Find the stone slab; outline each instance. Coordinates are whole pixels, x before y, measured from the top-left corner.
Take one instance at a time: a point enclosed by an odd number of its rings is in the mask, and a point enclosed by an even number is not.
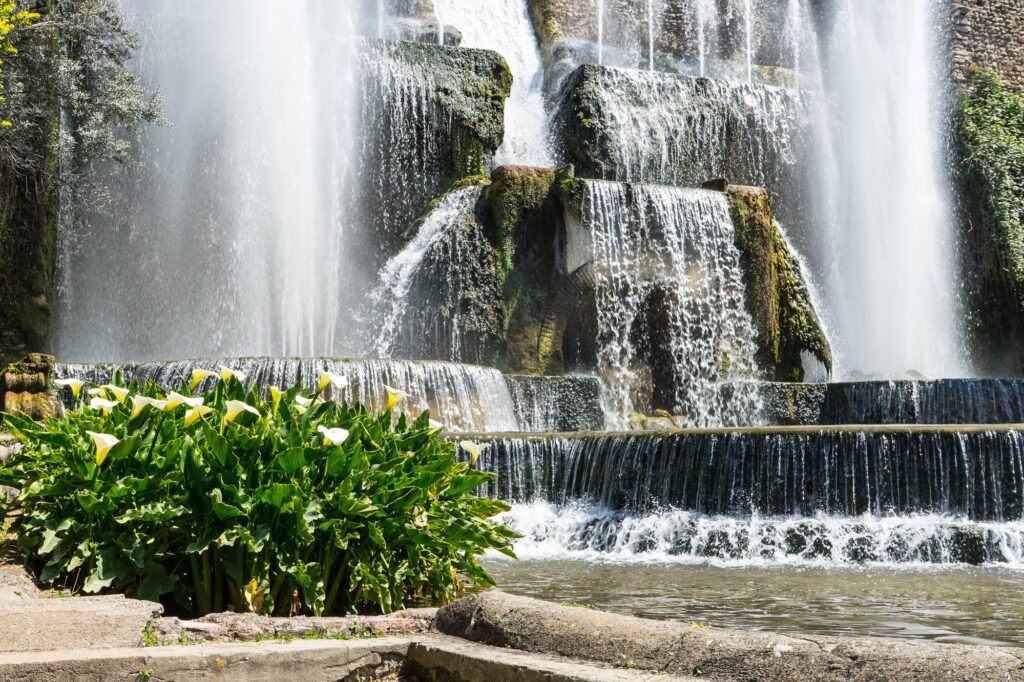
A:
[[[165,647],[141,649],[75,650],[40,653],[0,654],[0,682],[83,680],[133,680],[146,678],[168,682],[197,682],[201,680],[246,680],[254,682],[274,682],[285,679],[301,682],[332,682],[338,680],[421,680],[425,682],[652,682],[690,679],[635,670],[598,666],[557,657],[505,650],[434,634],[417,638],[389,638],[370,640],[305,640]]]
[[[162,607],[157,603],[128,599],[121,596],[79,597],[40,599],[9,594],[0,600],[0,652],[43,651],[61,649],[99,649],[140,646],[146,623],[162,614]]]
[[[459,601],[439,611],[435,625],[440,632],[495,646],[610,663],[627,661],[642,669],[720,680],[805,680],[846,682],[900,680],[958,682],[1024,680],[1024,650],[963,646],[908,640],[841,637],[797,636],[764,632],[723,630],[674,622],[661,622],[561,606],[492,590]]]

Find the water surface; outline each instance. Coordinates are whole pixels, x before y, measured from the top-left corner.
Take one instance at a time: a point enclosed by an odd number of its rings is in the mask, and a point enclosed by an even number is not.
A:
[[[649,564],[595,563],[571,560],[511,560],[490,558],[484,563],[502,589],[508,592],[556,602],[567,602],[645,618],[703,622],[716,627],[832,635],[879,636],[933,640],[942,642],[1024,647],[1024,571],[983,567],[902,568],[874,567],[845,568],[727,567],[698,564]]]

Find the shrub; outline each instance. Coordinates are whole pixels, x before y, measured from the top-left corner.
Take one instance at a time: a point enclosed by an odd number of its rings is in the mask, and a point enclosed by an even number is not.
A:
[[[17,415],[5,415],[6,427],[25,447],[0,468],[0,484],[21,489],[7,511],[33,568],[42,581],[84,593],[123,592],[142,599],[172,601],[196,615],[225,610],[283,615],[393,611],[421,599],[449,601],[461,591],[465,578],[479,584],[494,585],[476,558],[490,548],[511,555],[512,531],[489,520],[508,507],[470,493],[491,477],[458,460],[455,446],[440,439],[426,412],[414,420],[392,416],[397,393],[383,412],[374,414],[361,405],[309,396],[298,385],[283,393],[271,388],[269,400],[228,371],[208,391],[193,398],[187,383],[169,394],[153,384],[122,387],[118,376],[111,385],[82,392],[74,410],[40,425]],[[321,391],[329,388],[333,379],[326,374]],[[333,377],[336,393],[342,378]]]

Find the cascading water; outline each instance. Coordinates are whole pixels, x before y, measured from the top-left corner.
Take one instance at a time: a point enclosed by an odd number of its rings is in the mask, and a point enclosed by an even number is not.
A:
[[[899,430],[865,433],[841,430],[799,433],[709,433],[661,437],[614,435],[580,438],[498,439],[482,455],[479,467],[499,473],[487,494],[516,504],[509,520],[528,537],[518,551],[544,556],[556,545],[580,558],[602,557],[623,560],[699,560],[708,558],[744,561],[992,563],[1024,564],[1024,442],[1018,432],[1006,429],[988,431]]]
[[[809,104],[794,90],[767,86],[618,69],[604,69],[592,76],[603,87],[594,94],[603,117],[598,144],[606,145],[610,152],[605,167],[597,169],[604,178],[630,182],[650,182],[686,186],[698,185],[711,178],[726,176],[738,183],[769,187],[785,201],[784,188],[796,186],[796,170],[803,159]]]
[[[506,130],[503,144],[496,153],[495,160],[496,165],[509,164],[543,166],[554,166],[548,119],[544,97],[544,67],[538,43],[532,27],[526,0],[435,0],[435,4],[449,23],[456,25],[463,35],[462,47],[495,50],[505,58],[513,75],[512,93],[506,102],[505,114]]]
[[[410,395],[405,411],[415,415],[426,409],[450,431],[516,431],[521,428],[508,386],[501,373],[494,369],[452,363],[364,359],[294,358],[242,358],[219,360],[194,360],[121,366],[64,364],[57,367],[58,377],[78,377],[100,384],[110,381],[115,369],[121,369],[125,380],[152,381],[167,389],[178,389],[182,381],[188,382],[194,368],[216,371],[221,364],[245,373],[248,381],[260,386],[290,386],[300,382],[315,391],[321,370],[327,370],[347,377],[349,384],[342,397],[373,406],[383,405],[387,398],[384,384],[400,387]]]
[[[726,196],[711,191],[593,181],[585,181],[580,210],[581,221],[588,226],[592,243],[598,334],[598,365],[606,386],[603,397],[608,424],[623,427],[629,415],[640,407],[633,398],[648,382],[667,382],[673,408],[694,426],[727,425],[757,422],[756,392],[737,390],[727,401],[717,387],[722,378],[748,379],[756,377],[754,327],[746,308],[738,251]],[[637,341],[638,329],[645,327],[644,310],[650,306],[660,307],[664,329],[647,328],[646,339]],[[664,364],[656,376],[648,378],[636,364],[646,358],[649,371]]]
[[[227,0],[211,4],[165,0],[122,0],[127,23],[141,34],[137,65],[146,83],[163,94],[169,127],[144,129],[139,166],[115,179],[113,205],[92,221],[98,227],[85,239],[61,239],[70,251],[61,255],[55,341],[59,356],[81,360],[139,359],[209,354],[332,354],[344,349],[347,277],[357,276],[346,243],[355,220],[349,208],[355,157],[357,48],[354,37],[358,17],[355,3],[300,3],[284,12],[271,0]],[[266,50],[267,26],[273,25],[276,41],[289,46],[288,50]]]
[[[717,46],[715,35],[717,27],[717,6],[715,0],[696,0],[693,6],[694,10],[698,44],[698,54],[699,74],[702,78],[707,75],[707,68],[709,56],[713,53]]]
[[[820,37],[822,82],[834,106],[830,115],[817,123],[824,129],[815,168],[821,204],[818,231],[802,237],[823,288],[835,335],[839,375],[901,376],[910,369],[935,377],[963,376],[969,372],[959,324],[956,246],[949,198],[953,193],[945,168],[943,120],[947,111],[938,57],[944,4],[925,0],[862,0],[830,4],[832,34]]]
[[[410,292],[415,278],[428,252],[439,243],[460,219],[473,212],[482,192],[481,187],[469,187],[456,190],[445,196],[422,223],[416,235],[401,252],[392,258],[381,271],[378,284],[371,296],[374,311],[384,314],[382,322],[371,326],[376,337],[373,342],[377,356],[385,358],[395,355],[403,326]]]

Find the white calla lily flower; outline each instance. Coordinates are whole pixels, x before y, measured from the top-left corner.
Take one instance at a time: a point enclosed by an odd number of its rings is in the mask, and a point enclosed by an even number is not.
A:
[[[198,405],[186,411],[184,415],[184,423],[185,427],[193,425],[198,420],[215,411],[213,408],[202,405]]]
[[[193,391],[205,380],[209,378],[214,378],[219,375],[215,372],[199,368],[192,369],[191,378],[191,388]]]
[[[112,384],[105,384],[98,389],[103,391],[108,399],[115,400],[122,404],[126,400],[129,394],[128,390],[122,387],[116,386]]]
[[[132,401],[133,409],[130,418],[133,420],[139,416],[145,408],[150,407],[162,412],[166,406],[166,401],[154,399],[142,396],[133,396]]]
[[[191,408],[194,408],[203,405],[205,399],[201,397],[195,398],[188,397],[176,392],[171,392],[167,397],[166,411],[171,411],[182,405],[185,405]]]
[[[475,465],[480,455],[489,446],[486,444],[481,444],[469,441],[463,441],[458,444],[462,449],[469,453],[471,457],[471,463]]]
[[[91,399],[88,405],[90,409],[99,410],[103,411],[105,414],[109,414],[113,408],[117,407],[120,403],[115,400],[109,400],[96,396]]]
[[[340,445],[346,441],[350,434],[350,431],[340,428],[329,428],[322,425],[318,427],[318,432],[324,436],[324,445]]]
[[[292,407],[300,415],[304,414],[308,411],[308,407],[298,403],[295,403]]]
[[[387,394],[387,401],[386,412],[390,412],[402,401],[409,397],[407,393],[400,389],[389,386],[385,384],[384,387]]]
[[[319,397],[315,398],[310,398],[298,395],[294,399],[294,403],[305,408],[309,408],[322,401]]]
[[[101,466],[109,454],[110,450],[121,441],[112,435],[87,431],[87,433],[92,439],[96,448],[96,464]]]
[[[332,386],[336,390],[344,390],[348,385],[348,381],[347,377],[325,370],[321,370],[319,376],[319,391],[324,391],[328,386]]]
[[[431,434],[439,433],[445,430],[445,425],[440,422],[433,419],[429,419],[428,424],[428,429]]]
[[[58,379],[53,383],[61,388],[70,388],[75,399],[78,400],[80,396],[81,390],[85,383],[83,380],[76,378],[71,378],[67,379]]]
[[[220,372],[220,376],[223,381],[227,382],[232,378],[236,378],[239,382],[244,384],[247,378],[247,374],[243,372],[229,368],[223,365],[219,365],[218,368]]]
[[[247,412],[258,417],[262,416],[258,410],[247,403],[237,400],[229,400],[225,406],[227,411],[224,419],[224,423],[228,423],[232,422],[242,414]]]

